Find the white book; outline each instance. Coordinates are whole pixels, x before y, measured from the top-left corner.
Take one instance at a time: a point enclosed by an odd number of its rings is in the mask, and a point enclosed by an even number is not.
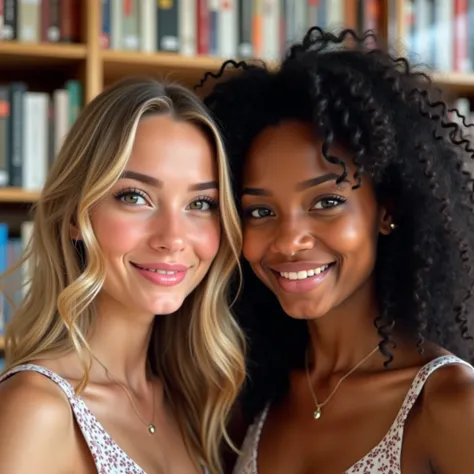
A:
[[[345,25],[345,2],[342,0],[331,0],[326,3],[326,16],[327,14],[326,23],[326,27],[332,30],[336,30],[343,29]]]
[[[263,50],[262,55],[265,60],[274,61],[279,60],[281,55],[280,48],[280,4],[278,0],[264,0],[263,9],[262,27],[263,33]]]
[[[434,66],[437,70],[447,72],[453,70],[453,44],[454,32],[453,28],[454,14],[454,1],[438,0],[434,0],[435,15],[436,21],[436,32],[434,36],[436,43],[436,49],[435,62]]]
[[[121,50],[123,47],[123,9],[122,0],[110,0],[110,49],[115,50]]]
[[[40,27],[41,29],[40,20],[40,0],[17,0],[17,11],[18,17],[17,21],[18,35],[18,40],[22,42],[29,42],[38,43],[40,40]]]
[[[140,48],[142,52],[151,53],[157,51],[157,40],[158,30],[156,0],[140,0],[139,5],[139,29],[141,37]]]
[[[23,151],[23,167],[22,171],[23,187],[28,190],[41,190],[44,184],[48,170],[49,157],[48,148],[48,135],[49,131],[48,122],[49,94],[41,92],[31,92],[29,91],[25,93],[23,100],[23,142],[24,146]]]
[[[293,30],[294,35],[295,35],[292,41],[300,42],[308,31],[309,27],[316,26],[313,24],[308,26],[308,22],[312,22],[312,20],[309,20],[309,13],[308,4],[303,1],[294,1],[294,20],[295,22]]]
[[[53,92],[54,126],[53,125],[54,135],[53,139],[54,147],[53,153],[56,158],[62,146],[65,137],[69,130],[69,97],[68,92],[64,89],[58,89]]]
[[[180,53],[185,56],[195,56],[197,53],[197,2],[194,0],[179,0],[178,10],[179,12],[179,23],[180,47]]]
[[[415,58],[416,62],[420,62],[424,64],[428,64],[430,59],[430,47],[431,43],[430,22],[430,9],[431,5],[429,0],[415,0],[415,36],[414,45],[416,57]]]
[[[218,56],[227,59],[234,58],[237,56],[238,36],[238,23],[239,19],[238,12],[238,4],[237,0],[220,0],[219,5],[217,25],[217,34]]]

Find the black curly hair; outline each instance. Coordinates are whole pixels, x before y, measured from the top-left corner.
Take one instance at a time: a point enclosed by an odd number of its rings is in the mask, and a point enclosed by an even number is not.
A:
[[[252,141],[263,128],[286,119],[299,119],[311,124],[322,139],[322,154],[329,162],[341,165],[341,181],[349,171],[343,160],[329,153],[330,145],[337,142],[349,150],[358,169],[354,177],[359,187],[361,173],[367,173],[373,178],[377,200],[392,203],[396,232],[379,241],[375,273],[381,315],[373,322],[382,340],[380,347],[388,366],[393,358],[390,350],[394,326],[405,331],[422,352],[425,340],[430,340],[468,360],[473,361],[472,327],[474,276],[474,206],[473,181],[467,167],[474,151],[463,130],[451,116],[456,113],[467,127],[464,119],[455,109],[448,109],[441,93],[426,74],[417,71],[403,58],[395,58],[383,48],[367,47],[367,38],[375,39],[370,32],[360,36],[350,29],[335,35],[316,27],[310,29],[301,43],[292,46],[278,68],[269,68],[264,64],[226,61],[217,75],[207,73],[200,86],[211,76],[218,80],[205,101],[221,127],[235,183],[236,201],[240,202],[241,176],[245,156]],[[250,420],[267,402],[284,396],[288,388],[289,370],[302,366],[308,335],[306,323],[285,316],[277,300],[244,262],[244,288],[235,311],[250,340],[249,379],[241,401]],[[225,78],[230,65],[232,70]]]

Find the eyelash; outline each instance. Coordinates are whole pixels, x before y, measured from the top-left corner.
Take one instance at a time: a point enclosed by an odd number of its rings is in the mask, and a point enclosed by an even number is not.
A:
[[[134,188],[130,188],[128,189],[122,190],[115,194],[114,193],[114,198],[122,202],[127,205],[134,206],[138,204],[127,203],[122,200],[125,196],[139,196],[145,200],[149,199],[146,193],[138,189]]]
[[[147,201],[148,197],[146,193],[138,189],[134,188],[132,189],[128,189],[122,190],[115,194],[114,193],[114,198],[122,202],[127,205],[132,206],[136,206],[140,204],[135,204],[124,202],[123,199],[126,196],[138,196]],[[218,207],[218,201],[208,196],[202,195],[204,196],[199,196],[190,203],[190,205],[194,203],[201,202],[205,202],[209,204],[209,209],[200,212],[210,212],[215,211]],[[194,209],[199,211],[199,209]]]
[[[335,208],[342,204],[346,203],[346,199],[341,196],[334,195],[332,196],[325,196],[317,200],[312,206],[310,210],[327,210]],[[259,220],[274,216],[274,212],[266,207],[261,206],[261,207],[256,206],[249,209],[244,213],[248,219],[252,219]],[[324,201],[332,201],[336,202],[336,204],[327,208],[315,209],[315,205]],[[269,215],[258,217],[252,215],[253,211],[264,210],[269,211]]]
[[[313,210],[317,210],[315,209],[314,209],[316,205],[324,201],[335,201],[336,205],[328,207],[330,208],[316,209],[319,210],[323,210],[332,209],[346,202],[346,198],[336,195],[333,195],[329,196],[325,196],[319,199],[313,204],[312,209]]]
[[[215,211],[218,207],[218,201],[208,196],[202,195],[204,196],[199,196],[190,203],[191,204],[198,202],[205,202],[209,204],[209,209],[200,212],[211,212]]]

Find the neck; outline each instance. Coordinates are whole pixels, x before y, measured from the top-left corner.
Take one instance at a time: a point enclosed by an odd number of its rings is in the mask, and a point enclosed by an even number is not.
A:
[[[134,315],[126,309],[115,307],[109,301],[105,302],[99,297],[97,301],[97,317],[89,341],[93,356],[93,372],[102,378],[106,376],[104,368],[100,365],[105,366],[112,378],[117,382],[133,388],[138,391],[147,385],[148,378],[147,367],[147,354],[152,331],[154,317],[150,315]]]
[[[314,370],[323,374],[328,374],[338,372],[346,372],[352,368],[374,349],[381,340],[374,325],[374,321],[378,314],[378,306],[376,302],[374,285],[373,281],[368,281],[350,298],[323,316],[308,323],[310,339],[309,357],[313,362]],[[372,359],[378,358],[381,365],[383,356],[375,354]]]

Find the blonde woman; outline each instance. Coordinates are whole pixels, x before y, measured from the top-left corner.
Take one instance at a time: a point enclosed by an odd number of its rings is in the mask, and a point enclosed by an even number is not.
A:
[[[150,79],[131,79],[115,85],[90,102],[72,128],[51,171],[36,208],[33,237],[27,261],[31,276],[27,293],[8,329],[6,344],[6,368],[0,384],[0,472],[19,473],[184,474],[222,472],[218,452],[229,410],[244,379],[243,338],[228,309],[227,289],[238,260],[241,242],[238,217],[231,198],[228,172],[221,139],[205,108],[192,93],[177,85],[165,85]]]

